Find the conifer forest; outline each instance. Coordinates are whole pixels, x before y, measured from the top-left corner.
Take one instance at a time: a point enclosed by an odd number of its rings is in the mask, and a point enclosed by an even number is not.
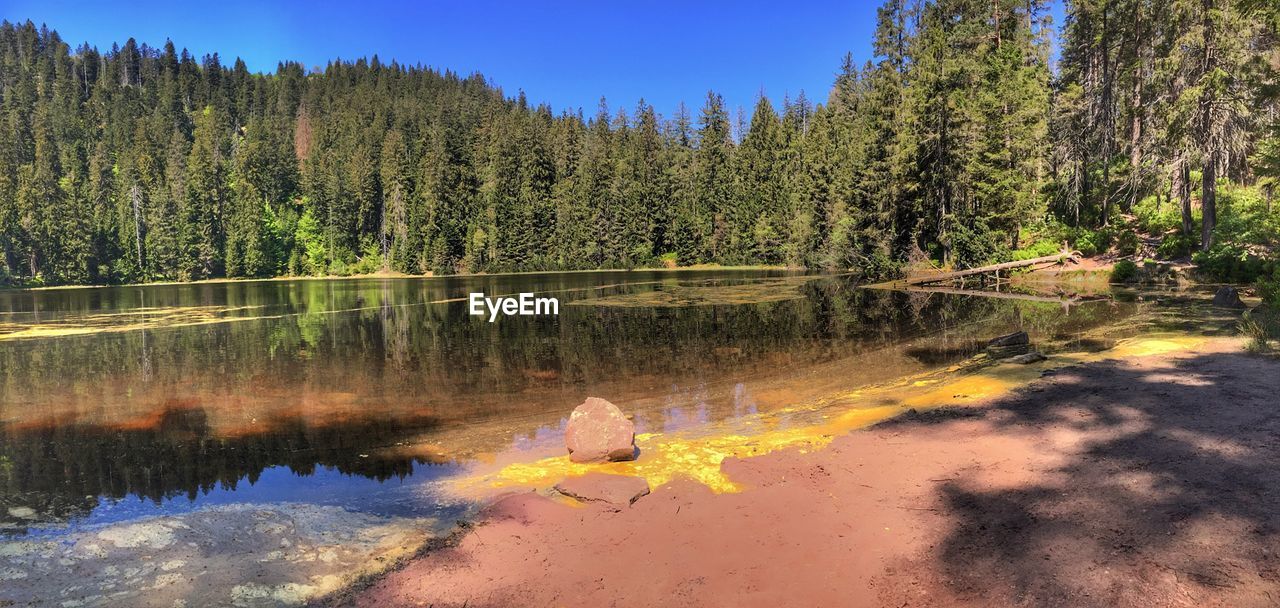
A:
[[[830,91],[792,94],[777,106],[763,93],[753,108],[729,108],[715,91],[666,115],[645,103],[623,108],[600,102],[588,111],[550,108],[482,77],[370,58],[312,67],[284,61],[270,74],[252,73],[241,60],[193,56],[174,41],[157,48],[129,39],[107,50],[67,42],[50,27],[27,22],[0,25],[0,284],[86,284],[365,273],[465,273],[697,265],[781,265],[889,276],[920,262],[963,268],[1071,246],[1100,250],[1123,243],[1135,217],[1172,217],[1160,234],[1162,253],[1208,258],[1229,246],[1233,255],[1274,257],[1277,217],[1269,211],[1273,185],[1280,174],[1280,10],[1270,0],[1067,0],[1063,23],[1052,23],[1046,0],[888,0],[879,8],[872,60],[833,57]],[[1260,238],[1221,230],[1223,201],[1232,197],[1265,200],[1269,219]]]

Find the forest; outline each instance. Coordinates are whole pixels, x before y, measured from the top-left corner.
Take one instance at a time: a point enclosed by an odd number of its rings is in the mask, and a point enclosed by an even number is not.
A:
[[[272,74],[252,73],[240,59],[226,65],[217,54],[197,58],[168,40],[160,49],[129,39],[105,52],[85,44],[74,48],[46,25],[0,24],[0,283],[50,285],[368,273],[467,273],[715,264],[850,269],[878,278],[924,262],[961,268],[1071,246],[1094,251],[1126,247],[1136,228],[1156,233],[1162,254],[1252,268],[1248,281],[1273,268],[1280,221],[1269,205],[1280,168],[1280,9],[1270,0],[1065,0],[1065,23],[1052,23],[1046,0],[888,0],[879,8],[871,61],[833,58],[833,83],[824,100],[796,94],[777,107],[762,93],[753,109],[729,108],[716,92],[665,117],[643,101],[634,108],[612,108],[602,98],[594,112],[558,110],[506,92],[484,77],[367,58],[313,67],[282,61]],[[1244,226],[1218,212],[1244,199],[1259,213]]]

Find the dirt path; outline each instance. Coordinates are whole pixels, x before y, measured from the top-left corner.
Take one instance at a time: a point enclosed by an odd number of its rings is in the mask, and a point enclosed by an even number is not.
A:
[[[1280,383],[1280,361],[1242,354],[1235,340],[1216,339],[1194,352],[1105,361],[1058,370],[1009,395],[971,407],[935,411],[840,437],[820,452],[785,450],[754,458],[725,460],[722,471],[747,490],[719,495],[692,481],[675,480],[622,510],[568,505],[531,492],[508,496],[489,508],[486,520],[452,547],[429,553],[363,590],[331,600],[337,605],[526,606],[1268,606],[1280,605]]]

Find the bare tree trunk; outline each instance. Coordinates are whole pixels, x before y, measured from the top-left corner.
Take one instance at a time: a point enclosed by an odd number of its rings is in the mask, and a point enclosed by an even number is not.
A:
[[[1212,154],[1203,167],[1202,192],[1202,250],[1207,251],[1211,248],[1213,231],[1216,224],[1216,179],[1217,163],[1216,154]]]
[[[141,191],[138,185],[134,184],[130,189],[129,194],[135,221],[135,237],[136,253],[140,275],[145,281],[146,275],[143,257],[141,205]]]
[[[1000,0],[993,0],[992,4],[993,10],[993,16],[995,40],[996,49],[1000,49],[1002,42],[1000,27],[1001,14],[1000,13]]]
[[[1137,72],[1132,79],[1134,79],[1130,110],[1132,115],[1130,138],[1130,195],[1127,199],[1125,212],[1131,212],[1134,205],[1139,201],[1141,194],[1140,187],[1142,151],[1141,147],[1143,107],[1142,100],[1143,92],[1145,53],[1143,47],[1143,37],[1141,7],[1143,3],[1137,2],[1134,9],[1134,24],[1135,54],[1137,61]]]
[[[1179,167],[1178,172],[1179,176],[1177,188],[1181,204],[1182,218],[1182,233],[1187,236],[1191,236],[1193,229],[1192,205],[1191,194],[1190,171],[1189,165],[1185,158],[1179,160]]]
[[[1102,157],[1102,186],[1101,191],[1103,196],[1101,226],[1108,226],[1111,207],[1110,173],[1113,151],[1113,127],[1114,123],[1113,108],[1113,84],[1110,53],[1110,37],[1109,16],[1110,4],[1104,4],[1102,11],[1101,36],[1102,70],[1102,83],[1101,100],[1103,117],[1102,132],[1103,144]]]
[[[1213,122],[1213,104],[1207,88],[1201,94],[1200,140],[1205,156],[1202,178],[1202,236],[1201,247],[1203,251],[1208,251],[1212,245],[1212,237],[1216,222],[1216,175],[1218,160],[1219,147],[1215,137]],[[1202,74],[1210,74],[1215,64],[1213,14],[1214,0],[1203,0],[1202,32],[1204,47]]]

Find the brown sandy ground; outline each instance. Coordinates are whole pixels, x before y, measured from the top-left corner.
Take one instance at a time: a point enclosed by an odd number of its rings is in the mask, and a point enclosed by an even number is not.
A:
[[[792,450],[723,463],[724,472],[750,488],[740,493],[716,494],[692,481],[675,481],[619,511],[599,506],[570,506],[535,493],[511,495],[491,505],[483,524],[462,535],[456,545],[426,554],[362,589],[327,600],[334,605],[379,606],[1097,606],[1280,606],[1280,360],[1241,353],[1238,340],[1217,339],[1194,352],[1097,362],[1058,370],[1013,393],[972,408],[935,410],[850,434],[811,454]]]

